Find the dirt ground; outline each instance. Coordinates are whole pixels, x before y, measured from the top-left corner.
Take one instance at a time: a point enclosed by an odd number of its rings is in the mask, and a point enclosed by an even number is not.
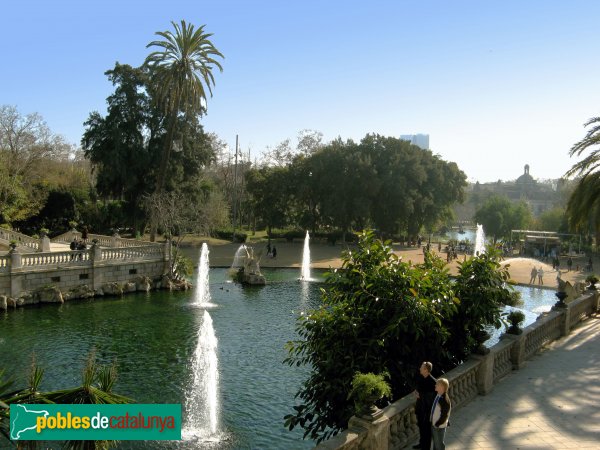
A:
[[[254,248],[255,254],[261,258],[260,263],[261,267],[301,267],[303,242],[274,242],[277,249],[277,258],[267,258],[266,243],[258,243],[250,246]],[[551,265],[532,258],[507,258],[502,264],[509,264],[509,272],[512,280],[519,284],[529,284],[531,270],[535,265],[536,269],[543,266],[544,274],[543,280],[544,286],[553,288],[557,286],[557,271],[552,269]],[[336,246],[317,243],[311,243],[310,247],[311,253],[311,268],[341,268],[341,252],[352,247],[336,245]],[[235,253],[240,244],[223,244],[221,245],[210,245],[210,261],[212,267],[227,267],[231,265]],[[423,254],[422,249],[394,246],[394,251],[406,261],[417,263],[423,262]],[[561,258],[561,278],[572,283],[584,280],[589,273],[573,270],[568,273],[566,265],[566,258]],[[587,261],[585,257],[573,258],[573,269],[584,266]],[[450,273],[457,274],[457,260],[450,264]],[[459,255],[458,261],[464,260],[464,255]],[[445,259],[446,255],[442,252],[441,257]]]

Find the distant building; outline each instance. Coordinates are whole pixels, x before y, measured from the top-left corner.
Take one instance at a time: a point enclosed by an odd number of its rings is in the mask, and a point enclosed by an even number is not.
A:
[[[402,140],[406,140],[419,147],[425,150],[429,150],[429,134],[416,134],[414,135],[401,135],[400,138]]]
[[[454,209],[458,220],[472,220],[475,212],[489,196],[494,194],[505,196],[514,203],[522,202],[526,203],[534,216],[538,216],[545,211],[562,204],[564,201],[560,191],[566,187],[560,180],[551,180],[544,182],[537,181],[530,174],[530,169],[529,165],[524,165],[524,172],[516,180],[504,182],[500,180],[490,183],[479,183],[471,184],[465,189],[466,197],[466,201],[461,205],[456,205]]]

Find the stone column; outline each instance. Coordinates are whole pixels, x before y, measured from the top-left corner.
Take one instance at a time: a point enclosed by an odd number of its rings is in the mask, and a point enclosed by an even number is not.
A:
[[[390,432],[390,420],[384,415],[382,410],[378,410],[374,413],[367,416],[352,416],[348,424],[348,429],[358,431],[365,430],[367,431],[367,435],[360,446],[361,450],[389,450]]]
[[[102,257],[102,252],[100,246],[94,242],[90,250],[90,256],[92,271],[92,289],[95,290],[99,289],[103,283],[102,271],[98,266],[101,261]]]
[[[163,251],[163,259],[164,263],[163,268],[163,273],[169,274],[171,269],[172,249],[171,241],[168,237],[164,244]]]
[[[479,368],[477,372],[477,383],[478,393],[482,395],[486,395],[492,390],[493,386],[493,377],[494,355],[493,353],[489,353],[485,355],[472,355],[472,358],[476,359],[481,361]]]
[[[39,239],[39,241],[38,248],[40,252],[50,252],[51,250],[50,244],[50,240],[47,235],[42,235]]]
[[[21,255],[15,250],[17,249],[13,249],[9,252],[10,256],[10,293],[11,297],[16,298],[20,295],[22,288],[22,282],[21,277],[20,270],[22,266],[22,262]]]
[[[513,342],[510,353],[511,357],[512,366],[513,370],[518,370],[522,369],[526,362],[525,357],[525,345],[527,332],[524,332],[520,335],[504,334],[503,339],[514,341]]]

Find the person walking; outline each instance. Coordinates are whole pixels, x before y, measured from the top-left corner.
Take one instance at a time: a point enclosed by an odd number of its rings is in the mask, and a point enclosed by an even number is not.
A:
[[[537,271],[537,270],[534,266],[531,271],[529,284],[535,284],[536,279],[538,274]]]
[[[435,392],[436,379],[431,374],[433,366],[430,362],[423,362],[419,369],[419,374],[417,378],[415,393],[417,400],[415,406],[415,412],[419,429],[419,444],[413,446],[413,449],[424,449],[429,450],[431,446],[431,427],[430,414]]]
[[[538,279],[539,284],[542,285],[544,284],[543,279],[544,273],[544,271],[541,265],[540,267],[537,271]]]
[[[451,409],[451,402],[448,395],[449,381],[445,378],[441,378],[436,381],[435,390],[437,394],[434,400],[431,410],[430,420],[431,424],[431,429],[433,444],[433,450],[445,450],[445,441],[444,443],[446,429],[448,425]]]
[[[568,261],[567,259],[567,264],[568,272],[570,272],[572,267],[573,262],[571,257],[569,255]]]

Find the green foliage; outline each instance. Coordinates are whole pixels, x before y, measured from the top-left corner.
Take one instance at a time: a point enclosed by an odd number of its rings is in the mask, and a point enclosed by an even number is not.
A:
[[[510,237],[510,231],[514,229],[525,229],[531,221],[531,214],[527,205],[523,202],[514,205],[507,197],[496,195],[491,195],[475,213],[474,220],[483,225],[487,235],[494,237],[494,243],[497,239]]]
[[[423,358],[434,361],[445,359],[442,346],[449,334],[441,325],[444,317],[452,315],[456,308],[453,287],[443,263],[434,258],[427,265],[413,266],[403,262],[393,253],[389,244],[376,240],[372,232],[362,234],[359,248],[355,251],[344,253],[343,269],[328,274],[326,288],[322,290],[323,306],[300,319],[297,328],[300,340],[288,343],[289,356],[286,361],[289,365],[306,365],[311,367],[310,376],[297,395],[304,403],[295,407],[297,413],[286,416],[286,427],[303,426],[305,435],[320,441],[327,438],[346,425],[354,410],[352,403],[347,398],[355,372],[389,373],[393,397],[397,398],[409,392],[414,371]]]
[[[179,252],[175,254],[173,265],[173,272],[176,277],[180,279],[191,276],[194,270],[194,266],[192,261],[184,255]]]
[[[348,398],[355,373],[388,373],[393,400],[412,391],[415,372],[423,360],[432,361],[437,370],[446,371],[454,367],[479,345],[479,333],[488,325],[501,326],[501,305],[511,301],[514,297],[504,283],[508,278],[508,271],[500,265],[497,253],[492,252],[463,262],[457,282],[451,282],[444,261],[430,253],[423,264],[414,266],[403,262],[393,253],[389,243],[376,240],[372,231],[361,234],[358,249],[343,254],[343,268],[328,274],[322,294],[322,306],[299,319],[297,326],[299,339],[286,345],[289,353],[286,364],[310,367],[310,374],[297,394],[301,404],[294,406],[295,413],[285,416],[286,427],[302,426],[306,436],[321,442],[345,427],[355,408]]]
[[[348,399],[353,401],[355,406],[355,413],[360,414],[367,413],[371,407],[376,401],[385,397],[391,397],[391,389],[389,385],[385,380],[388,374],[356,373],[352,380],[352,388],[348,395]]]
[[[522,332],[520,325],[524,322],[525,318],[525,314],[521,311],[513,310],[507,314],[506,319],[510,325],[507,329],[507,333],[512,334],[521,334]]]
[[[430,151],[421,149],[399,139],[368,134],[358,143],[337,139],[311,152],[286,159],[282,164],[257,168],[249,171],[247,187],[256,215],[268,228],[281,227],[287,224],[312,231],[333,229],[342,233],[372,225],[388,236],[400,233],[417,234],[422,228],[431,229],[439,222],[449,218],[452,203],[462,200],[466,177],[455,164],[444,161]]]
[[[502,305],[513,305],[518,298],[513,289],[508,283],[509,278],[508,265],[501,265],[501,253],[492,246],[488,246],[485,253],[474,258],[469,259],[459,264],[459,273],[456,279],[456,294],[460,301],[457,310],[457,314],[446,324],[453,338],[448,343],[448,349],[454,356],[457,363],[466,358],[481,343],[482,337],[486,335],[484,328],[489,325],[500,328],[502,324]]]
[[[593,284],[597,283],[599,280],[598,276],[594,274],[591,274],[587,276],[585,280],[587,282]]]
[[[43,378],[44,370],[38,367],[33,357],[28,380],[28,387],[11,392],[8,392],[14,383],[10,380],[4,380],[4,370],[0,368],[0,431],[8,441],[10,440],[8,421],[10,404],[37,403],[84,404],[116,404],[131,403],[133,400],[112,392],[117,377],[116,362],[109,366],[100,366],[96,365],[95,353],[91,351],[82,374],[82,385],[79,387],[48,392],[38,392]],[[67,449],[106,449],[116,446],[116,441],[68,441],[61,447]],[[37,448],[36,443],[22,442],[28,448]]]

